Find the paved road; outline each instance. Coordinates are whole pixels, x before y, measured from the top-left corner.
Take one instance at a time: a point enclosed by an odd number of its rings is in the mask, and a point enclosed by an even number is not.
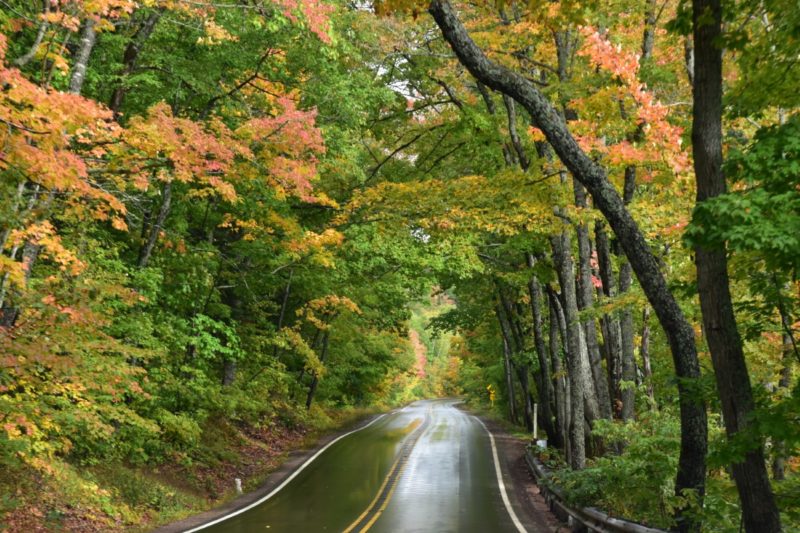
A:
[[[308,464],[279,491],[261,504],[197,531],[212,533],[249,533],[253,532],[288,533],[327,531],[352,533],[359,532],[507,532],[524,531],[506,493],[511,493],[498,480],[492,439],[478,420],[455,408],[453,401],[434,400],[418,402],[378,419],[365,428],[338,440]]]

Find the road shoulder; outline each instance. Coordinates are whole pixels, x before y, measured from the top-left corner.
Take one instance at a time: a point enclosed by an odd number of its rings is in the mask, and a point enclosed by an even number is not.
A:
[[[517,515],[528,533],[562,532],[569,531],[551,512],[525,462],[525,441],[511,435],[496,421],[483,417],[479,417],[495,438],[503,476],[508,490],[508,496]]]

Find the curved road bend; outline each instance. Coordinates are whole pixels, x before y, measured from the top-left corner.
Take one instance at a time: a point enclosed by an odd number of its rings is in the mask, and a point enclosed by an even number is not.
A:
[[[336,442],[303,468],[283,489],[261,504],[211,525],[193,530],[208,533],[299,533],[325,531],[354,533],[368,531],[377,533],[416,532],[518,532],[527,530],[517,517],[522,515],[511,506],[512,489],[497,481],[493,440],[477,419],[455,408],[453,400],[419,401],[382,417],[366,427]],[[527,532],[536,531],[529,525]]]

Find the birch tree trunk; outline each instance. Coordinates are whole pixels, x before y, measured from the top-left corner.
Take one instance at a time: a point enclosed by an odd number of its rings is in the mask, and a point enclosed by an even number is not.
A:
[[[79,47],[75,63],[72,68],[72,72],[69,87],[69,92],[75,94],[81,94],[82,88],[85,81],[89,60],[96,41],[95,21],[88,17],[84,23],[81,35]]]

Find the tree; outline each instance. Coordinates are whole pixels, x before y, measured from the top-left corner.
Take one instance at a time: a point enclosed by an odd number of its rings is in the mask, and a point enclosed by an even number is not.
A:
[[[447,1],[431,2],[430,10],[446,38],[461,61],[473,75],[487,85],[508,94],[524,105],[562,161],[570,171],[587,189],[619,239],[647,296],[669,339],[677,375],[686,380],[697,379],[699,372],[693,331],[667,287],[658,265],[636,224],[625,208],[619,195],[609,183],[602,168],[588,158],[569,133],[563,119],[537,89],[523,77],[488,60],[469,37]],[[676,487],[679,494],[688,489],[701,500],[705,479],[705,456],[707,437],[705,408],[696,395],[691,393],[689,384],[685,381],[678,385],[681,392],[682,444]],[[696,529],[697,525],[681,518],[681,529]]]
[[[727,434],[731,440],[746,433],[755,407],[749,375],[737,326],[730,292],[725,244],[710,248],[703,245],[695,246],[698,290],[702,309],[705,336],[711,353]],[[722,6],[720,0],[694,0],[692,4],[693,34],[695,62],[692,141],[697,187],[697,204],[725,193],[726,185],[722,167],[722,53],[720,41],[722,33]],[[743,522],[747,531],[781,531],[780,517],[769,482],[762,446],[756,436],[756,444],[747,445],[743,458],[734,459],[732,468],[742,506]]]

